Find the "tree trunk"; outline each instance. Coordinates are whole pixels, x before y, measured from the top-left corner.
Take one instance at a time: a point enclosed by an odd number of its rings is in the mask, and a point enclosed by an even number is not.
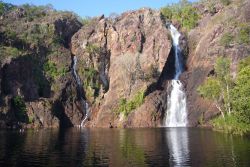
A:
[[[228,113],[231,114],[230,101],[229,91],[229,87],[227,83],[227,101]]]
[[[216,108],[220,111],[223,118],[224,120],[225,118],[225,117],[224,113],[220,107],[216,102],[215,104]]]

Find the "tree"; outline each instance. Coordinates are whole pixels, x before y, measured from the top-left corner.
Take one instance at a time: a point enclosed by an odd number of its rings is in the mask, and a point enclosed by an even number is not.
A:
[[[248,66],[243,60],[241,64],[246,64],[246,66],[245,67],[241,67],[239,72],[238,73],[235,83],[235,86],[232,91],[232,107],[234,111],[234,114],[238,120],[238,121],[250,124],[250,67],[249,63]]]
[[[224,108],[228,114],[231,114],[231,103],[230,90],[232,87],[232,80],[230,74],[230,60],[226,58],[220,57],[216,59],[215,67],[214,65],[216,75],[213,77],[209,77],[204,84],[198,87],[198,93],[204,97],[214,101],[216,106],[221,113],[224,118]]]
[[[230,101],[231,103],[230,94],[230,88],[232,88],[232,79],[230,75],[230,65],[231,63],[229,59],[227,58],[219,57],[218,59],[217,57],[216,63],[214,68],[215,68],[216,77],[218,80],[220,84],[221,94],[224,101],[226,111],[230,114],[231,114],[231,110]]]
[[[216,107],[221,113],[224,118],[224,113],[222,109],[221,108],[221,95],[220,84],[218,80],[214,77],[209,77],[205,82],[203,85],[198,87],[198,91],[200,95],[210,100],[214,101],[214,103]]]

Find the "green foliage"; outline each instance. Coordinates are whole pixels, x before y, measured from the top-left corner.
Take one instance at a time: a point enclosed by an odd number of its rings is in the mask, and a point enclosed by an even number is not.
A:
[[[13,99],[13,105],[16,110],[15,114],[17,119],[20,121],[25,122],[26,120],[27,111],[24,99],[20,96],[15,96]]]
[[[2,2],[1,0],[0,3],[0,16],[4,14],[6,12],[14,8],[15,7],[11,4]]]
[[[213,2],[209,2],[208,5],[208,9],[209,13],[214,14],[216,13],[215,3]]]
[[[238,67],[238,71],[240,71],[244,68],[248,66],[250,66],[250,54],[249,56],[240,61]]]
[[[117,112],[119,113],[123,113],[125,116],[129,116],[127,115],[133,110],[137,108],[143,104],[145,96],[144,93],[144,91],[140,91],[135,94],[135,95],[132,99],[128,100],[124,98],[120,99],[118,108]]]
[[[220,44],[223,46],[228,47],[232,44],[234,40],[234,36],[230,33],[227,33],[223,34],[223,35],[220,40]]]
[[[49,61],[45,63],[44,66],[44,70],[50,77],[54,79],[58,76],[58,72],[57,69],[56,64],[50,61]]]
[[[216,60],[215,68],[216,76],[211,78],[211,77],[207,79],[205,83],[198,88],[198,92],[203,96],[207,98],[215,101],[223,110],[227,111],[225,117],[219,117],[213,120],[213,124],[215,129],[224,131],[229,133],[240,134],[244,134],[250,132],[250,58],[248,57],[242,60],[239,64],[239,70],[236,79],[233,84],[230,74],[230,61],[227,59],[221,57]],[[230,112],[232,108],[232,113]]]
[[[0,46],[0,60],[1,60],[6,57],[16,57],[22,55],[24,53],[21,49],[20,51],[19,49],[14,47]]]
[[[100,52],[100,47],[96,46],[98,45],[92,44],[88,44],[85,49],[87,53],[92,54],[99,54]]]
[[[79,19],[83,26],[89,25],[91,22],[91,17],[86,17],[88,16],[80,18]]]
[[[216,59],[215,70],[216,76],[214,77],[210,77],[206,80],[204,84],[198,87],[198,90],[199,94],[206,98],[219,102],[220,98],[224,98],[222,99],[226,102],[230,101],[229,100],[227,89],[232,83],[231,84],[230,69],[230,60],[222,57],[220,57]]]
[[[215,66],[214,65],[216,75],[219,80],[221,85],[228,83],[230,79],[230,67],[231,61],[227,58],[222,57],[218,57],[216,61]]]
[[[212,77],[211,77],[207,78],[207,79],[204,84],[198,87],[198,89],[197,89],[200,95],[211,100],[219,100],[220,96],[220,86],[219,82],[216,78]]]
[[[234,111],[235,116],[238,120],[239,122],[243,122],[249,124],[250,124],[250,66],[249,64],[244,67],[243,65],[240,71],[239,70],[235,83],[235,85],[232,91],[232,107]]]
[[[85,91],[86,91],[86,94],[88,98],[95,97],[97,97],[99,95],[100,85],[98,71],[97,71],[93,68],[86,68],[88,69],[84,69],[83,74],[84,82],[83,86]]]
[[[53,11],[53,6],[51,4],[44,6],[36,6],[28,4],[23,4],[25,5],[21,5],[23,6],[21,7],[25,9],[25,13],[28,21],[32,21],[37,18],[40,18],[46,16],[46,15],[49,11]]]
[[[222,4],[226,6],[230,4],[232,2],[229,0],[220,0]]]
[[[168,20],[175,20],[179,22],[183,28],[189,30],[195,27],[197,24],[200,16],[198,14],[197,9],[192,6],[193,5],[188,2],[189,1],[183,0],[178,4],[175,4],[169,5],[165,7],[161,8],[161,12],[165,19]]]
[[[250,28],[249,24],[245,23],[241,23],[239,27],[240,27],[239,34],[239,42],[243,44],[250,44]]]
[[[247,124],[243,122],[238,121],[237,117],[236,117],[233,115],[226,115],[225,118],[219,117],[216,118],[211,121],[214,129],[220,131],[222,131],[226,133],[241,135],[244,135],[250,132],[250,124]]]
[[[57,80],[55,79],[66,75],[67,70],[65,69],[67,68],[62,67],[64,68],[58,68],[56,64],[56,63],[53,62],[49,60],[50,61],[48,61],[44,64],[43,68],[46,74],[54,80]]]
[[[59,43],[63,42],[62,41],[55,33],[55,28],[53,24],[34,24],[33,26],[29,28],[21,34],[19,34],[20,39],[31,45],[35,47],[39,47],[37,46],[42,45],[48,46],[52,44]]]

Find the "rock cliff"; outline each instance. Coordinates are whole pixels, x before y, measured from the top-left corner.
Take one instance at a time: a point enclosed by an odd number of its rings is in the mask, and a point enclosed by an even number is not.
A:
[[[152,127],[161,126],[167,106],[168,96],[170,90],[169,81],[174,75],[174,55],[170,33],[160,12],[146,8],[127,12],[115,17],[96,17],[82,24],[77,16],[68,12],[59,12],[54,10],[49,6],[41,7],[27,6],[8,6],[8,10],[4,12],[0,18],[0,127],[25,127],[29,128],[42,127],[67,127],[78,126],[84,118],[85,109],[81,102],[83,98],[90,106],[90,116],[84,126],[91,127]],[[216,57],[220,56],[229,57],[233,62],[231,68],[232,74],[236,73],[238,60],[250,55],[250,44],[241,39],[240,32],[250,25],[250,1],[235,0],[227,6],[218,1],[206,1],[193,4],[199,15],[199,21],[195,28],[188,30],[182,27],[178,20],[171,20],[182,33],[180,40],[186,64],[186,70],[180,78],[186,88],[189,126],[197,126],[201,120],[206,121],[219,114],[212,102],[204,99],[198,95],[197,88],[209,76],[214,75],[214,65]],[[72,70],[74,55],[77,59],[76,72],[81,81],[81,91],[80,93]]]
[[[231,73],[235,76],[237,69],[237,64],[241,59],[250,55],[250,50],[249,43],[243,42],[241,39],[240,31],[246,26],[250,25],[250,1],[237,1],[232,1],[228,6],[223,5],[221,2],[212,4],[214,2],[202,3],[195,6],[199,11],[202,18],[199,21],[198,26],[190,31],[187,36],[188,38],[188,44],[189,52],[186,64],[187,68],[186,72],[182,75],[182,79],[186,85],[187,101],[187,105],[189,113],[189,121],[191,126],[197,126],[202,118],[204,122],[219,114],[219,111],[217,110],[212,102],[204,99],[198,94],[197,90],[198,86],[202,84],[207,77],[214,75],[214,65],[217,57],[221,56],[229,58],[232,62],[231,69]],[[213,10],[211,10],[211,5],[213,5]],[[249,31],[248,33],[248,39],[249,37]]]
[[[107,127],[110,123],[115,126],[153,126],[160,125],[160,118],[164,113],[164,105],[160,101],[156,94],[149,94],[146,96],[145,103],[128,115],[128,119],[121,113],[115,112],[119,109],[119,104],[122,99],[131,99],[140,91],[147,92],[153,84],[157,84],[169,56],[171,48],[171,40],[169,37],[169,33],[161,17],[160,13],[149,9],[139,9],[141,10],[124,13],[114,19],[100,17],[95,19],[88,25],[82,27],[72,38],[71,46],[72,52],[78,59],[78,67],[84,69],[81,73],[78,69],[81,80],[86,81],[89,76],[85,75],[89,71],[95,71],[97,76],[92,76],[98,78],[98,89],[95,95],[96,88],[89,83],[85,82],[85,88],[86,96],[92,106],[92,115],[88,126]]]

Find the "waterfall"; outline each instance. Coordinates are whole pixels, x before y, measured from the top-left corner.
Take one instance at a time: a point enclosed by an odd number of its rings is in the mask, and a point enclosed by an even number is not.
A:
[[[83,107],[83,114],[85,115],[83,120],[82,121],[80,126],[83,127],[84,123],[85,123],[89,116],[89,107],[88,103],[84,99],[82,87],[82,84],[80,78],[77,73],[76,70],[77,61],[77,57],[75,55],[73,58],[72,70],[74,71],[72,71],[74,79],[75,79],[77,86],[77,90],[80,96],[80,101]]]
[[[179,39],[180,35],[181,35],[173,25],[170,25],[169,27],[171,34],[171,38],[172,36],[174,50],[175,58],[175,73],[174,78],[175,79],[171,80],[171,85],[172,89],[169,95],[168,96],[168,101],[167,110],[164,123],[166,127],[183,127],[187,126],[188,121],[187,120],[186,98],[185,92],[184,92],[182,83],[179,79],[179,77],[183,71],[183,66],[182,55],[181,50],[179,46]]]

